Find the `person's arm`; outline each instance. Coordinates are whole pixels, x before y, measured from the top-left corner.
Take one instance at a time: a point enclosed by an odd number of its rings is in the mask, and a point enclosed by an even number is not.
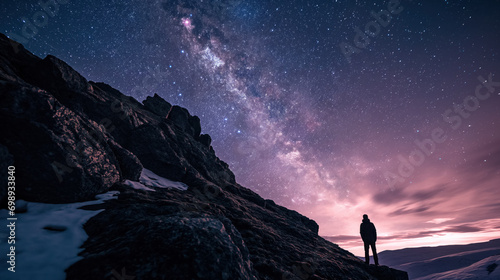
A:
[[[365,237],[366,233],[364,229],[363,231],[363,224],[361,224],[360,227],[360,234],[363,241],[365,240],[366,236]]]

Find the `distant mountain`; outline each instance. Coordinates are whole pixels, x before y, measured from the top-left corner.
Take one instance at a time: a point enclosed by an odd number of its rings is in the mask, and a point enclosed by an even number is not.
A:
[[[472,279],[500,279],[500,247],[500,238],[487,242],[464,245],[455,245],[432,247],[409,248],[400,250],[384,251],[379,254],[379,257],[385,264],[395,268],[407,271],[411,280],[443,280],[447,279],[451,280]]]
[[[496,280],[500,279],[500,269],[497,269],[500,262],[500,255],[496,255],[484,259],[464,268],[434,274],[418,278],[416,280],[446,280],[450,279],[457,280],[485,280],[489,279]]]
[[[50,209],[55,213],[49,224],[42,223],[31,234],[41,231],[48,236],[72,237],[73,229],[57,220],[69,216],[64,211],[75,211],[75,205],[59,207],[39,205],[51,203],[64,204],[91,200],[98,195],[112,190],[119,195],[100,204],[85,203],[84,210],[102,210],[83,224],[88,236],[75,263],[66,268],[66,279],[179,279],[236,280],[240,279],[285,280],[367,279],[396,280],[408,279],[407,273],[384,266],[376,267],[367,265],[350,253],[317,235],[319,228],[315,221],[263,198],[237,183],[228,165],[219,159],[211,146],[211,136],[201,133],[200,119],[179,106],[173,106],[156,94],[141,103],[106,84],[88,81],[63,61],[53,56],[42,59],[25,50],[23,46],[0,34],[0,193],[3,208],[7,205],[7,166],[15,165],[17,199],[29,201],[22,217],[48,220],[42,215],[29,215],[37,209]],[[51,255],[46,258],[48,267],[61,255]],[[23,252],[23,254],[38,254],[37,260],[43,260],[43,251]],[[50,275],[37,275],[43,279],[55,279]],[[40,236],[24,236],[25,240]],[[73,258],[65,257],[64,264]]]

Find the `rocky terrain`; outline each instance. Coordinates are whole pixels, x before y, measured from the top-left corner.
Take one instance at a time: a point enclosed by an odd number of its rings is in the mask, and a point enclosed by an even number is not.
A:
[[[407,273],[386,267],[367,266],[352,254],[319,236],[316,222],[261,197],[249,189],[239,185],[228,165],[219,159],[211,146],[211,136],[201,134],[200,119],[179,106],[173,106],[156,94],[141,103],[106,84],[88,81],[64,62],[52,56],[41,59],[28,52],[24,47],[0,34],[0,168],[5,171],[10,164],[16,167],[17,199],[47,203],[66,203],[91,200],[98,194],[111,190],[120,191],[118,199],[109,200],[104,203],[85,206],[90,209],[105,209],[85,223],[84,228],[89,237],[83,245],[82,259],[66,269],[67,279],[312,279],[408,279]],[[188,190],[170,188],[140,189],[131,187],[138,181],[143,170],[149,170],[165,178],[188,185]],[[6,184],[2,183],[0,189],[1,205],[6,206]],[[1,172],[1,181],[6,183],[5,172]]]

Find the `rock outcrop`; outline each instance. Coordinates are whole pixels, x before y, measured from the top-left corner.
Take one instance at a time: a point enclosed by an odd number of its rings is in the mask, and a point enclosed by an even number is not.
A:
[[[42,89],[9,83],[0,83],[0,132],[0,141],[14,157],[14,162],[17,172],[26,175],[17,177],[17,197],[21,199],[49,202],[61,202],[76,201],[92,199],[95,195],[108,189],[122,178],[118,162],[110,146],[104,141],[106,137],[100,127],[93,122],[84,119],[64,106],[54,97]]]
[[[111,189],[121,191],[118,199],[86,208],[105,209],[84,225],[89,238],[83,245],[82,259],[66,269],[68,279],[145,279],[396,279],[408,279],[406,273],[385,267],[370,267],[348,252],[318,236],[318,226],[316,222],[261,197],[252,191],[238,184],[228,165],[218,158],[211,146],[211,136],[201,133],[200,119],[179,106],[172,106],[158,95],[146,99],[143,104],[106,84],[88,81],[64,62],[52,56],[40,59],[0,33],[0,166],[4,171],[8,165],[16,165],[17,183],[17,198],[30,201],[64,203],[91,199],[97,194]],[[188,191],[158,188],[153,191],[132,188],[130,182],[124,180],[138,181],[144,167],[161,176],[188,185]],[[5,206],[6,183],[0,186],[0,198]]]
[[[168,115],[172,107],[172,105],[168,102],[163,99],[158,95],[155,93],[153,97],[148,96],[143,102],[144,106],[150,111],[164,118]]]

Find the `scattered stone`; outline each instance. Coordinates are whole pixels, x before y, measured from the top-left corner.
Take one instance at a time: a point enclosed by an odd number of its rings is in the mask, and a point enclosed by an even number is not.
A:
[[[62,232],[67,230],[67,227],[62,225],[48,225],[44,226],[44,229],[51,231]]]
[[[487,269],[488,273],[488,275],[492,273],[497,268],[498,264],[494,263],[489,265],[488,265],[486,269]]]

